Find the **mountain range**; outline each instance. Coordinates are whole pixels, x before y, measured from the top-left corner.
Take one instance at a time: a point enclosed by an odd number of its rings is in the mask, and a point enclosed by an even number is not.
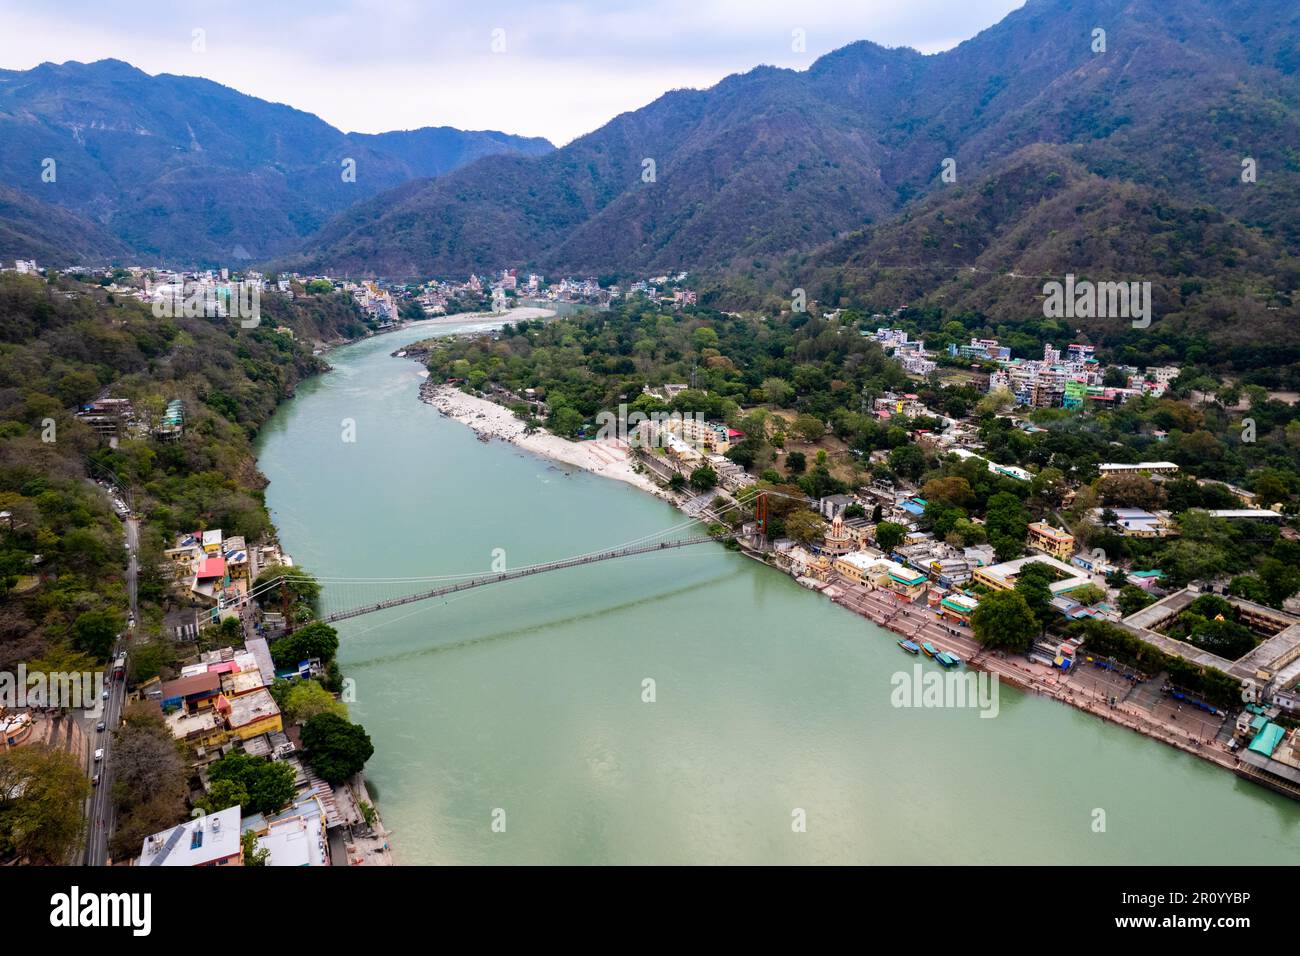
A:
[[[986,234],[979,249],[998,265],[1061,273],[1104,265],[1120,267],[1165,270],[1240,261],[1243,256],[1192,255],[1200,231],[1191,227],[1176,244],[1186,253],[1172,260],[1137,242],[1123,219],[1135,201],[1156,218],[1178,215],[1225,222],[1215,234],[1255,253],[1257,272],[1291,274],[1289,259],[1300,250],[1300,45],[1300,5],[1286,0],[1031,0],[999,23],[949,51],[931,56],[861,41],[821,57],[804,72],[762,66],[705,90],[675,90],[542,157],[492,156],[431,181],[413,181],[355,205],[324,226],[291,262],[309,268],[395,275],[453,274],[510,265],[552,272],[630,275],[682,269],[763,276],[777,264],[804,263],[794,276],[826,279],[828,270],[879,253],[922,215],[951,224],[976,213],[986,217],[962,227]],[[935,237],[936,245],[898,246],[914,260],[969,265],[976,248]],[[1015,176],[1061,175],[1088,196],[1089,215],[1070,213],[1070,189],[1011,188]],[[1242,181],[1246,159],[1254,161],[1255,182]],[[939,288],[930,280],[913,289],[918,295]],[[972,185],[997,195],[972,198]],[[1025,154],[1037,145],[1051,153]]]
[[[438,176],[497,151],[534,155],[553,149],[547,140],[441,127],[370,135],[343,133],[312,114],[249,96],[205,79],[164,74],[151,76],[121,61],[106,60],[93,63],[45,63],[27,71],[0,71],[0,184],[72,215],[20,227],[0,210],[0,255],[21,255],[23,249],[12,245],[13,234],[30,236],[36,243],[29,250],[67,247],[69,254],[54,260],[76,261],[89,244],[76,235],[113,237],[95,246],[101,260],[129,253],[140,259],[186,264],[236,264],[239,259],[261,259],[293,250],[328,219],[354,203],[417,177]],[[354,164],[354,181],[345,180],[346,160]]]
[[[866,299],[884,305],[912,302],[1015,318],[1038,306],[1026,278],[1074,273],[1153,282],[1158,308],[1207,329],[1265,340],[1296,325],[1293,291],[1300,280],[1300,5],[1287,0],[1030,0],[1002,21],[949,51],[932,55],[860,41],[821,57],[804,72],[761,66],[704,90],[675,90],[560,148],[503,134],[429,129],[371,135],[344,134],[309,114],[246,96],[202,79],[146,75],[123,63],[66,64],[0,75],[0,170],[18,194],[0,193],[0,252],[19,239],[59,248],[42,229],[60,232],[71,249],[229,262],[232,248],[272,267],[391,277],[451,276],[515,266],[556,274],[644,275],[685,269],[707,277],[705,302],[729,306],[782,304],[796,285],[828,305]],[[42,156],[59,158],[57,183],[38,178]],[[356,183],[342,182],[339,157],[356,160]],[[36,200],[66,210],[64,217],[41,216]]]

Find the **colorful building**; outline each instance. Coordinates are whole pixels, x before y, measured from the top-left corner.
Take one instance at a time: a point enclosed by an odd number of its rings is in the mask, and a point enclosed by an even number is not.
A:
[[[971,616],[978,605],[978,600],[962,594],[954,593],[944,597],[939,605],[939,613],[944,617],[950,620],[954,620],[964,624],[968,624]]]
[[[1064,529],[1058,529],[1045,522],[1035,522],[1028,525],[1028,540],[1030,546],[1053,556],[1061,560],[1068,560],[1074,551],[1075,543],[1074,536]]]
[[[263,688],[233,697],[219,696],[215,705],[216,709],[223,714],[228,728],[232,734],[244,740],[266,733],[278,732],[284,730],[278,706],[268,690]]]

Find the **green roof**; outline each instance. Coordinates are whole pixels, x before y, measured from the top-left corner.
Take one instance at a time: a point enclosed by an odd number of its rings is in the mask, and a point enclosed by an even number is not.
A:
[[[895,572],[891,572],[890,577],[900,583],[911,585],[915,585],[926,580],[926,575],[922,573],[917,573],[910,577],[901,575]]]
[[[1278,745],[1285,736],[1286,732],[1285,728],[1271,722],[1266,724],[1256,737],[1251,742],[1248,749],[1270,758]]]

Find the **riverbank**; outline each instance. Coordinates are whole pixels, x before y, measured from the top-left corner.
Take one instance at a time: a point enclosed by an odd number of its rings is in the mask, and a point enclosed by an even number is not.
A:
[[[891,592],[865,590],[841,579],[825,590],[832,601],[890,631],[916,641],[939,641],[962,657],[972,668],[992,673],[1000,682],[1060,702],[1163,743],[1228,770],[1234,770],[1240,761],[1218,740],[1188,733],[1142,708],[1122,702],[1114,706],[1088,689],[1073,685],[1069,676],[1030,661],[1018,662],[980,646],[970,634],[950,627],[931,610],[896,600]],[[572,442],[541,430],[525,435],[526,425],[507,408],[449,386],[426,381],[421,389],[421,398],[445,415],[472,428],[481,438],[500,438],[541,456],[634,485],[680,508],[683,498],[663,488],[647,474],[637,473],[628,448],[603,441]],[[749,555],[764,564],[762,557]]]
[[[841,580],[823,589],[834,602],[871,620],[878,625],[916,643],[927,641],[937,648],[957,652],[968,667],[994,674],[1000,682],[1040,696],[1045,696],[1178,749],[1228,770],[1235,770],[1239,760],[1215,739],[1192,734],[1159,718],[1157,714],[1124,700],[1112,706],[1107,695],[1076,681],[1075,675],[1026,660],[1016,660],[980,645],[967,628],[950,625],[927,607],[911,604],[895,597],[892,592],[866,589]]]
[[[895,707],[890,675],[914,664],[895,645],[896,635],[825,600],[811,600],[789,578],[705,545],[559,571],[340,624],[339,665],[356,687],[349,709],[376,747],[365,771],[399,864],[619,864],[1026,863],[1085,865],[1283,862],[1298,852],[1295,804],[1081,713],[1006,690],[997,720],[980,719],[977,709]],[[480,573],[499,558],[517,568],[657,535],[687,519],[666,502],[497,441],[479,442],[464,424],[415,399],[421,370],[391,355],[432,334],[426,327],[361,342],[333,355],[336,373],[311,378],[260,434],[259,462],[270,481],[266,498],[284,543],[298,561],[332,582]],[[1117,826],[1111,839],[1068,823],[1103,805]],[[360,443],[339,448],[336,423],[347,416],[363,424]],[[342,608],[362,592],[328,582],[325,599]],[[792,807],[808,809],[809,833],[789,836]],[[1007,792],[1035,794],[1007,815]],[[656,681],[658,702],[646,702],[646,678]]]
[[[452,386],[425,381],[420,390],[420,398],[444,415],[468,426],[484,440],[499,439],[545,458],[631,485],[674,504],[676,500],[647,475],[638,471],[627,444],[602,441],[573,442],[542,430],[528,432],[526,424],[509,409],[488,400],[465,393]]]

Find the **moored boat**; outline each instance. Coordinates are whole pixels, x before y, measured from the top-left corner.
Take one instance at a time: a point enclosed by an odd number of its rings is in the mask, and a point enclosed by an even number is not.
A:
[[[924,642],[920,646],[923,653],[927,656],[933,658],[936,656],[937,652],[935,648],[928,642]]]
[[[909,640],[899,640],[897,643],[900,648],[911,654],[915,655],[919,653],[920,647],[915,643]]]

